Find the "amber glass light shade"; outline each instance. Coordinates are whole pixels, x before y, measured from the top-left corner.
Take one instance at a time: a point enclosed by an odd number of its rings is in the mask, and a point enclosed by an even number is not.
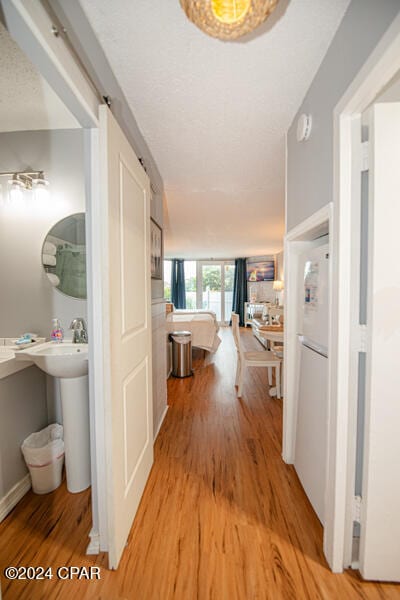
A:
[[[208,35],[224,40],[232,40],[242,36],[251,32],[264,22],[275,8],[279,0],[180,0],[180,3],[187,17],[199,28]]]
[[[211,0],[211,6],[214,16],[223,23],[234,24],[244,18],[250,7],[250,0]]]

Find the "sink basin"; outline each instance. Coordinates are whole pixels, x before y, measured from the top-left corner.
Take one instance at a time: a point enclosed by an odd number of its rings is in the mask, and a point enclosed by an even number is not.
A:
[[[84,490],[91,485],[89,410],[88,379],[88,344],[81,344],[69,342],[48,342],[16,352],[17,360],[30,360],[39,368],[49,375],[59,378],[64,432],[65,457],[67,488],[73,494]]]
[[[41,370],[52,376],[62,378],[77,378],[88,374],[88,344],[78,344],[70,342],[64,342],[60,343],[54,342],[48,342],[32,348],[26,349],[18,352],[18,357],[34,362]]]
[[[0,350],[0,362],[9,360],[14,358],[15,357],[15,353],[11,350],[6,347],[1,347]]]

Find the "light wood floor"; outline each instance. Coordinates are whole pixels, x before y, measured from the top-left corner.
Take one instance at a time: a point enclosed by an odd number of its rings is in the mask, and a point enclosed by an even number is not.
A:
[[[107,571],[106,556],[88,557],[84,555],[90,524],[90,498],[88,492],[72,496],[63,487],[46,497],[39,497],[29,493],[0,526],[0,570],[9,565],[76,566],[97,565],[101,567],[101,581],[67,581],[7,582],[2,575],[3,597],[7,600],[27,599],[170,600],[304,600],[400,599],[400,586],[363,583],[355,571],[335,576],[328,569],[322,553],[322,529],[304,494],[293,468],[281,460],[281,433],[282,403],[268,397],[266,369],[254,369],[246,377],[242,400],[236,399],[234,387],[235,355],[230,330],[222,330],[223,342],[211,364],[205,366],[202,360],[195,361],[195,377],[183,380],[172,379],[168,382],[170,408],[155,447],[155,463],[118,572]],[[245,344],[250,349],[258,345],[247,330],[243,335]]]

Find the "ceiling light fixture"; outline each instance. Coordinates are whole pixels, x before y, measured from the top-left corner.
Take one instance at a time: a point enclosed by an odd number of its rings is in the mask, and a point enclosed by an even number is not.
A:
[[[251,32],[267,19],[275,8],[279,0],[180,0],[180,3],[188,19],[204,32],[209,35],[224,40],[233,40]]]

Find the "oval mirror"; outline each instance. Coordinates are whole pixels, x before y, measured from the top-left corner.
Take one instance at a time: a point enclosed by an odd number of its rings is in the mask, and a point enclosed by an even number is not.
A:
[[[62,219],[51,228],[44,241],[42,249],[42,263],[49,280],[53,286],[61,292],[74,298],[87,299],[86,274],[86,252],[85,229],[85,213],[77,213]]]

